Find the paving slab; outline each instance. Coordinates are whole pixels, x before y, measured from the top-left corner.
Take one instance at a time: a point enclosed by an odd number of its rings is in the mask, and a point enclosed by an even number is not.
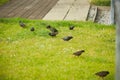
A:
[[[89,11],[90,5],[88,1],[89,0],[83,0],[85,1],[81,0],[76,0],[73,4],[67,15],[64,20],[74,20],[78,21],[78,20],[82,21],[86,21],[87,17]]]
[[[66,14],[69,10],[71,7],[71,6],[75,0],[59,0],[57,3],[48,13],[43,19],[44,20],[63,20],[66,15]]]
[[[64,20],[69,20],[82,21],[86,21],[87,15],[88,15],[89,7],[90,6],[75,6],[73,7],[72,7],[67,15]],[[81,7],[83,8],[85,9],[81,9]]]
[[[44,20],[73,20],[82,21],[80,20],[85,21],[87,18],[88,13],[90,6],[90,5],[88,1],[89,0],[59,0],[57,3],[51,10],[43,19]]]

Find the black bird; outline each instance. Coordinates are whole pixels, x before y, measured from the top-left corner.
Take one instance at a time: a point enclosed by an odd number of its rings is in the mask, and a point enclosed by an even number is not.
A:
[[[74,37],[70,36],[65,36],[67,37],[61,38],[65,41],[68,41],[72,39]]]
[[[74,28],[74,26],[70,26],[69,29],[69,30],[73,30]]]
[[[33,27],[31,27],[30,31],[34,31],[36,29]]]
[[[50,36],[55,37],[57,34],[53,32],[49,33]]]
[[[109,73],[109,71],[101,71],[94,74],[96,75],[102,78],[102,79],[108,75]]]
[[[78,56],[79,56],[84,52],[86,51],[84,50],[79,50],[81,51],[74,52],[73,55]]]
[[[55,28],[53,26],[52,28],[49,24],[46,28],[50,30],[52,32],[56,32],[54,33],[58,34],[58,30]]]
[[[25,23],[24,23],[21,21],[19,21],[19,25],[24,28],[25,27],[26,27]]]

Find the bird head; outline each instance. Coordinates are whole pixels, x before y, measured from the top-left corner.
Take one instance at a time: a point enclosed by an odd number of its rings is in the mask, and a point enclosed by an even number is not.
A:
[[[74,37],[70,36],[68,37],[71,39]]]
[[[33,27],[31,27],[30,31],[34,31],[36,29]]]
[[[50,26],[49,24],[46,28],[48,29],[52,27]]]
[[[69,29],[72,30],[74,29],[74,26],[70,26]]]
[[[107,74],[110,74],[108,73],[110,72],[106,71]]]
[[[85,52],[85,50],[81,50],[81,52]]]

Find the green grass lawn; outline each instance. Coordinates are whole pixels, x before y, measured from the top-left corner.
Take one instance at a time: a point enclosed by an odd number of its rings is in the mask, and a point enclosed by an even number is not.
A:
[[[89,0],[91,3],[92,4],[100,6],[110,6],[110,0]]]
[[[105,80],[114,80],[115,71],[115,30],[114,26],[109,26],[97,24],[90,22],[85,22],[63,21],[48,21],[32,20],[28,20],[16,18],[17,19],[0,19],[0,80],[101,80],[99,77],[94,75],[97,71],[107,70],[111,73],[106,77],[105,76]],[[46,29],[46,25],[47,25],[49,24],[59,30],[59,34],[55,37],[51,37],[47,34],[50,32]],[[81,56],[77,57],[73,56],[72,54],[78,50],[82,50],[83,49],[86,51]],[[71,40],[67,42],[63,41],[61,38],[68,35],[72,35],[74,38]],[[19,19],[26,23],[27,27],[28,28],[21,28],[18,23]],[[76,29],[72,30],[67,29],[70,25],[74,25]],[[35,27],[35,31],[31,33],[30,29],[33,25]]]
[[[0,0],[0,5],[2,5],[9,1],[10,0]]]

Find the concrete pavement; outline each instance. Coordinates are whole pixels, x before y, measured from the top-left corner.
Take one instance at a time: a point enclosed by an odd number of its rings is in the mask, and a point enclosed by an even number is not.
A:
[[[43,19],[44,20],[70,20],[81,21],[85,21],[87,17],[90,6],[90,5],[88,1],[89,0],[59,0],[55,6],[49,11]]]

